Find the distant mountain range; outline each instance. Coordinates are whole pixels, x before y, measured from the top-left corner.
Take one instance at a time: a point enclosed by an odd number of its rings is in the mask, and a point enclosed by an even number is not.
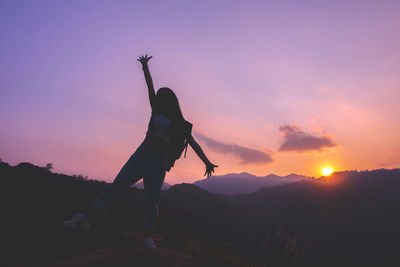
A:
[[[240,173],[234,173],[218,176],[213,176],[200,180],[194,182],[193,184],[211,193],[230,195],[246,194],[255,192],[264,187],[270,188],[304,180],[313,180],[317,178],[298,175],[293,173],[286,176],[280,176],[273,174],[259,177],[245,172]],[[141,180],[132,186],[140,189],[144,189],[143,181]],[[164,181],[161,190],[168,190],[172,186]]]
[[[264,187],[273,187],[304,180],[314,180],[314,177],[310,177],[294,174],[295,173],[285,176],[280,176],[273,174],[261,177],[250,174],[246,172],[240,173],[234,173],[218,176],[211,176],[207,178],[194,182],[193,184],[198,186],[203,189],[211,193],[224,194],[229,195],[246,194],[255,192]]]

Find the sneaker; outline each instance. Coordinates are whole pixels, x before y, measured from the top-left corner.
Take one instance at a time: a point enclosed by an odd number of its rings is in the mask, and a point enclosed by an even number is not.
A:
[[[85,214],[79,214],[75,215],[70,219],[66,221],[63,222],[63,225],[70,228],[82,230],[88,230],[90,225],[87,217]]]
[[[149,236],[146,236],[144,239],[145,248],[156,248],[155,244],[154,243],[153,238]]]

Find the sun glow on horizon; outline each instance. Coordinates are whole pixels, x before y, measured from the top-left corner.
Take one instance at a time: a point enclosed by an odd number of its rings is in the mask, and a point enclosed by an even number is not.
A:
[[[331,175],[334,171],[333,169],[329,167],[326,167],[322,169],[322,174],[323,176],[327,176]]]

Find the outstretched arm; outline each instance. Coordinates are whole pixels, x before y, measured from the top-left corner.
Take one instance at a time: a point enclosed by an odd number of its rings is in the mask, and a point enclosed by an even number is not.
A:
[[[204,163],[206,166],[206,171],[204,175],[208,174],[207,175],[207,177],[211,176],[211,172],[214,172],[214,167],[218,167],[218,165],[215,165],[210,162],[204,153],[200,146],[195,140],[191,134],[189,138],[188,137],[188,142],[199,157]]]
[[[152,79],[150,73],[148,65],[148,62],[152,57],[153,56],[147,57],[147,54],[144,56],[139,57],[138,61],[140,61],[142,65],[142,68],[144,72],[146,83],[148,88],[148,92],[150,104],[152,109],[152,111],[155,105],[155,97],[156,97],[155,93]]]

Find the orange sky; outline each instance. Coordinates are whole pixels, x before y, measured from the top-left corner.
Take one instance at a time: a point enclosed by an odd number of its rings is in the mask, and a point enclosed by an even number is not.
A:
[[[29,2],[0,2],[0,16],[2,40],[0,47],[2,96],[0,100],[0,159],[13,164],[25,161],[44,166],[48,161],[53,163],[55,172],[86,175],[93,179],[111,181],[144,138],[150,112],[145,82],[137,57],[146,52],[154,56],[149,63],[156,89],[166,85],[176,92],[185,118],[194,124],[192,133],[211,161],[218,165],[215,175],[244,171],[261,176],[272,173],[283,175],[294,173],[320,177],[322,167],[329,166],[336,170],[388,168],[400,167],[400,110],[397,103],[400,98],[400,29],[398,25],[400,6],[396,1],[370,2],[361,1],[325,3],[305,0],[302,4],[241,2],[163,3],[101,3],[86,1],[82,3],[35,2],[35,6]],[[186,158],[180,159],[166,177],[168,183],[192,182],[204,178],[205,166],[190,147]]]

